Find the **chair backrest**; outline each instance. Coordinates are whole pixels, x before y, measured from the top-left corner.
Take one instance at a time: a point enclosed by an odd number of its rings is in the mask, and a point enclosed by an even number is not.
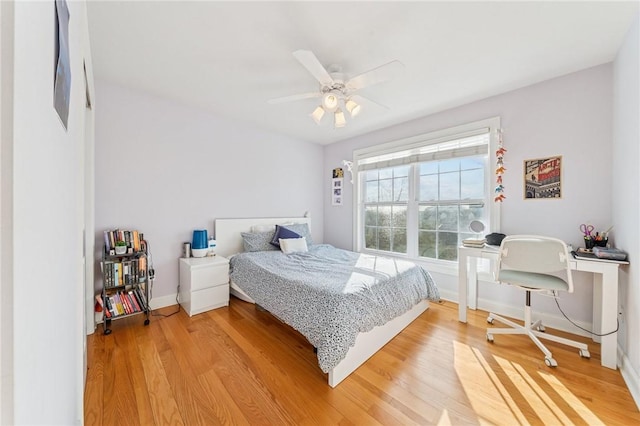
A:
[[[550,237],[534,235],[515,235],[505,237],[502,242],[500,248],[497,270],[511,270],[560,276],[568,285],[568,292],[573,292],[573,284],[569,261],[570,259],[566,244],[560,239]]]

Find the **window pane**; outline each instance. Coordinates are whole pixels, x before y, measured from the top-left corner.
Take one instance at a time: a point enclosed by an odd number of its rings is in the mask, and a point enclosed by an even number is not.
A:
[[[470,223],[474,220],[478,220],[486,224],[486,221],[484,215],[484,207],[480,206],[476,206],[460,205],[460,226],[459,230],[462,232],[470,232]]]
[[[440,200],[456,200],[460,199],[459,172],[452,172],[448,173],[440,173]]]
[[[382,226],[389,227],[391,226],[391,206],[379,206],[378,213],[378,226]]]
[[[420,165],[420,174],[422,175],[438,173],[438,162],[434,161],[430,161],[432,162],[428,162],[422,163]]]
[[[438,236],[438,259],[447,260],[457,260],[458,234],[453,232],[440,232]]]
[[[407,214],[407,206],[392,206],[392,218],[391,227],[399,227],[406,228]]]
[[[399,166],[394,168],[394,177],[406,177],[409,175],[410,167],[408,166]]]
[[[427,175],[420,177],[420,201],[434,201],[438,199],[438,175]]]
[[[373,226],[377,225],[377,206],[366,206],[365,209],[365,226]]]
[[[484,157],[466,157],[461,159],[460,160],[460,170],[480,169],[484,169]]]
[[[366,171],[365,180],[368,181],[377,180],[378,178],[378,170],[368,170],[370,171]]]
[[[438,210],[438,230],[443,231],[451,231],[458,232],[458,206],[440,206]]]
[[[436,236],[435,232],[431,232],[419,231],[419,251],[418,255],[422,257],[436,258]]]
[[[391,242],[390,229],[388,228],[378,228],[378,249],[381,250],[387,251],[391,251]]]
[[[377,249],[377,228],[373,227],[365,227],[365,247],[371,249]]]
[[[402,177],[400,178],[396,178],[393,180],[394,192],[394,201],[399,202],[404,202],[408,200],[408,177]]]
[[[379,172],[379,179],[391,179],[393,176],[393,168],[387,168],[385,169],[380,169]]]
[[[461,171],[461,199],[484,199],[484,171],[480,168],[475,170]]]
[[[401,228],[393,229],[393,252],[400,253],[407,253],[407,234],[406,229]]]
[[[379,199],[380,202],[390,202],[393,200],[392,195],[393,195],[392,188],[392,179],[388,179],[384,180],[380,180],[379,183],[380,192]]]
[[[378,182],[377,180],[375,181],[370,181],[366,182],[365,197],[365,202],[378,202]]]
[[[439,162],[439,172],[441,173],[446,172],[459,171],[460,164],[460,160],[458,159],[452,159],[448,160],[444,160]]]
[[[434,206],[419,206],[419,228],[422,230],[435,230],[437,223],[437,208]]]

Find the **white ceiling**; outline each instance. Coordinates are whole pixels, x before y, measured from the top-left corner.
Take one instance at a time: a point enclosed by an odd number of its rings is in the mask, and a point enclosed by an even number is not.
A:
[[[601,2],[333,2],[91,1],[87,5],[95,77],[206,109],[219,115],[288,135],[296,139],[323,144],[332,143],[582,69],[612,61],[639,9],[637,1]],[[318,126],[308,116],[318,103],[317,98],[276,105],[267,104],[268,99],[318,90],[318,83],[291,54],[298,49],[312,50],[323,65],[339,64],[347,76],[355,75],[393,60],[400,60],[406,67],[394,80],[363,89],[360,93],[390,109],[365,105],[361,114],[341,129],[334,129],[329,116]]]

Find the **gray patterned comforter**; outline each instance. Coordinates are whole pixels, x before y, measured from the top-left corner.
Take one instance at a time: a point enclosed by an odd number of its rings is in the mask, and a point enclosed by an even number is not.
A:
[[[439,300],[439,293],[429,273],[411,262],[347,251],[323,244],[310,246],[309,252],[286,254],[279,251],[247,252],[233,256],[230,261],[230,278],[258,304],[301,333],[316,348],[320,368],[326,373],[339,363],[354,344],[358,333],[368,331],[404,313],[423,299]]]

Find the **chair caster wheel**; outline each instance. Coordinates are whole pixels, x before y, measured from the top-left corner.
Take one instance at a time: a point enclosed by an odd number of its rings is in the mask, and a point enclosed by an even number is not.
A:
[[[590,352],[587,350],[580,349],[579,352],[580,356],[584,358],[590,359]]]
[[[540,325],[536,327],[537,329],[537,331],[544,332],[546,331],[545,327],[542,325]]]
[[[111,334],[112,330],[110,329],[105,329],[103,333],[104,335],[108,335]]]
[[[548,358],[545,358],[545,364],[549,367],[554,367],[554,368],[558,366],[557,362],[555,359],[546,357]]]
[[[492,334],[487,333],[486,336],[487,341],[491,343],[495,342],[494,341],[494,338]]]
[[[486,323],[493,324],[494,320],[491,316],[488,316],[486,321],[488,322]]]
[[[146,326],[149,325],[150,321],[151,320],[147,319],[144,321],[144,325]]]

